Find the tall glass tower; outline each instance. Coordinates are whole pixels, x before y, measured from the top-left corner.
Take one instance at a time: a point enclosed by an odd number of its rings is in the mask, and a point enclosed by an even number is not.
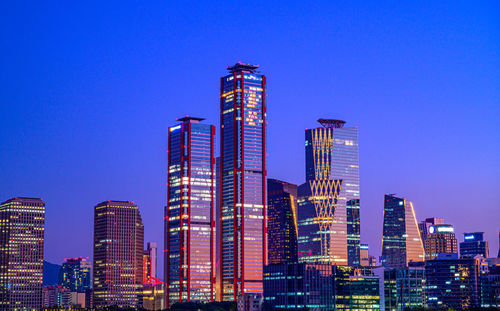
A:
[[[398,268],[408,266],[408,262],[420,262],[425,260],[425,253],[412,202],[405,199],[396,197],[393,195],[384,195],[384,202],[383,225],[382,254],[382,266]]]
[[[221,93],[220,97],[221,113],[221,157],[220,187],[221,217],[220,221],[221,235],[220,256],[222,264],[219,277],[222,281],[221,288],[223,300],[236,300],[239,295],[247,293],[263,293],[263,265],[267,264],[266,213],[266,154],[265,145],[266,123],[266,110],[265,97],[266,77],[258,73],[258,66],[239,63],[234,65],[228,68],[229,74],[221,78]]]
[[[201,123],[202,118],[185,117],[177,120],[182,123],[169,128],[168,163],[168,204],[165,211],[165,262],[166,306],[168,307],[177,302],[209,302],[215,300],[215,220],[214,216],[215,200],[215,171],[214,144],[215,126]]]
[[[319,119],[318,122],[323,126],[315,129],[306,129],[305,134],[306,169],[306,183],[299,187],[299,251],[300,261],[325,261],[339,265],[360,265],[359,249],[360,243],[360,220],[358,139],[358,127],[344,127],[345,121],[329,119]]]

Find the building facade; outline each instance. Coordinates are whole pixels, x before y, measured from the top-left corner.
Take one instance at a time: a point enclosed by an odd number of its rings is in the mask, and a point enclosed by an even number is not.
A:
[[[464,233],[464,241],[460,243],[460,257],[474,257],[477,255],[481,255],[485,258],[489,258],[489,248],[488,241],[483,240],[483,232],[473,232],[469,233]]]
[[[457,240],[455,236],[454,229],[452,225],[443,224],[439,225],[434,225],[429,227],[429,232],[427,235],[425,242],[425,251],[427,260],[431,260],[435,258],[440,254],[445,253],[458,253],[457,244]]]
[[[340,265],[360,265],[359,247],[360,243],[359,161],[358,156],[358,132],[356,127],[344,127],[346,121],[327,119],[319,119],[318,121],[323,127],[305,130],[306,178],[306,183],[300,186],[298,203],[299,207],[298,219],[299,231],[299,260],[305,262],[327,262]]]
[[[0,310],[36,310],[42,307],[42,290],[44,243],[45,204],[41,199],[16,197],[3,202],[0,206]]]
[[[298,250],[297,246],[298,240],[297,213],[297,186],[289,183],[274,179],[267,179],[268,199],[268,258],[269,264],[288,263],[298,262]]]
[[[334,310],[380,310],[380,299],[379,278],[372,273],[370,268],[363,268],[348,266],[333,266]]]
[[[215,300],[215,169],[214,146],[215,126],[199,122],[204,119],[188,117],[177,119],[181,123],[169,128],[168,157],[168,205],[165,212],[165,266],[166,306],[168,307],[177,302],[209,302]]]
[[[91,289],[91,262],[86,259],[88,258],[79,257],[75,258],[66,258],[64,263],[62,265],[59,274],[59,283],[62,287],[67,289],[72,292],[78,292],[82,293],[87,291]]]
[[[418,224],[421,236],[421,240],[425,243],[425,241],[429,232],[429,227],[435,225],[439,225],[444,224],[444,218],[436,217],[432,217],[434,218],[427,218],[423,221],[422,221]]]
[[[143,284],[147,284],[156,283],[157,281],[157,246],[156,242],[148,242],[146,249],[143,254]]]
[[[102,308],[109,306],[114,306],[126,308],[139,308],[142,304],[143,259],[144,229],[141,216],[137,205],[128,201],[106,201],[96,205],[94,209],[94,242],[93,261],[94,265],[93,276],[93,307]]]
[[[426,302],[425,295],[425,270],[424,263],[420,263],[420,265],[400,268],[389,268],[379,267],[374,270],[375,274],[380,278],[380,310],[395,311],[403,310],[406,308],[415,308],[424,306]]]
[[[386,267],[393,267],[395,268],[408,266],[409,262],[420,262],[425,260],[425,253],[417,223],[413,205],[411,202],[403,198],[399,198],[392,195],[385,195],[384,200],[383,229],[382,251],[381,264]]]
[[[241,293],[262,293],[263,289],[262,280],[263,266],[267,264],[266,209],[267,200],[266,191],[266,150],[265,146],[266,128],[266,104],[265,99],[266,77],[257,72],[258,66],[239,63],[228,68],[229,74],[221,78],[220,110],[221,116],[221,141],[220,146],[221,170],[220,174],[221,200],[220,222],[221,240],[220,250],[221,266],[220,276],[222,300],[236,300]]]
[[[480,257],[472,258],[458,258],[458,254],[440,254],[436,259],[426,261],[425,266],[427,306],[433,308],[452,308],[456,310],[462,310],[480,306],[480,285],[481,267],[485,259]]]
[[[305,309],[313,311],[325,311],[333,309],[333,293],[332,265],[325,263],[285,263],[279,264],[268,265],[264,267],[264,307],[274,309],[293,309],[298,310]]]

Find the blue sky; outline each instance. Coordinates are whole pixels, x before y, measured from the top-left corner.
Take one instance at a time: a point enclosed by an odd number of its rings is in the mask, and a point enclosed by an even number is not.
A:
[[[219,77],[226,74],[226,66],[242,61],[260,65],[268,80],[268,176],[300,184],[304,181],[304,129],[317,126],[317,118],[337,118],[359,127],[362,241],[368,243],[373,254],[380,255],[383,197],[387,193],[396,193],[413,201],[418,219],[439,216],[455,226],[460,242],[465,231],[485,231],[492,255],[497,253],[500,224],[500,63],[500,6],[495,1],[475,3],[445,1],[412,3],[364,1],[270,2],[199,2],[149,1],[64,3],[34,2],[1,3],[0,33],[2,69],[0,73],[0,201],[15,196],[40,196],[47,202],[45,259],[59,264],[65,257],[92,256],[93,205],[107,199],[130,200],[138,203],[144,220],[146,241],[163,242],[162,219],[166,196],[166,161],[167,129],[179,117],[187,114],[206,118],[209,123],[219,125]]]

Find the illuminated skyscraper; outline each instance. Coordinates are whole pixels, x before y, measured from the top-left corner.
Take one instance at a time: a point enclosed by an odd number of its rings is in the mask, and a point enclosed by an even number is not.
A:
[[[43,272],[45,203],[41,199],[16,197],[3,202],[0,206],[0,310],[36,310],[42,308],[42,286]]]
[[[107,306],[116,306],[126,308],[137,308],[142,305],[143,257],[144,235],[144,229],[141,216],[137,205],[132,202],[124,201],[106,201],[96,205],[94,209],[94,244],[93,261],[94,265],[93,276],[93,305],[97,308],[103,308]]]
[[[268,193],[268,256],[269,264],[288,263],[297,262],[297,238],[298,234],[297,223],[297,186],[289,183],[274,179],[268,179],[267,183]]]
[[[221,196],[221,242],[220,255],[222,264],[220,275],[223,300],[236,300],[238,295],[246,293],[263,293],[263,266],[267,263],[266,210],[267,199],[266,192],[266,152],[265,147],[266,125],[266,110],[265,97],[266,77],[257,72],[258,66],[239,63],[228,68],[229,74],[221,78],[221,93],[220,97],[221,117],[221,172],[220,176]]]
[[[414,210],[411,202],[403,198],[399,198],[392,195],[384,195],[383,231],[382,250],[381,264],[386,267],[394,267],[396,268],[408,266],[408,262],[419,262],[425,260],[425,252],[418,227]]]
[[[429,227],[429,232],[425,241],[424,241],[426,257],[427,260],[431,260],[435,258],[440,254],[445,253],[458,253],[457,244],[457,240],[454,233],[454,229],[452,225],[443,224],[439,225],[434,225]]]
[[[202,118],[185,117],[178,119],[181,123],[169,128],[168,167],[168,205],[165,214],[166,229],[165,234],[165,266],[166,302],[167,307],[177,302],[209,302],[215,299],[215,197],[215,171],[214,144],[215,126],[201,123]]]
[[[423,221],[422,221],[418,224],[421,236],[423,243],[425,243],[425,241],[429,232],[429,227],[435,225],[439,225],[444,224],[444,218],[436,217],[432,217],[434,218],[427,218]]]
[[[469,233],[464,233],[464,241],[460,243],[460,257],[474,257],[477,255],[481,255],[485,258],[489,258],[489,247],[488,242],[483,239],[484,232],[473,232]]]
[[[76,258],[67,258],[61,267],[59,274],[59,285],[73,292],[78,292],[82,293],[87,291],[91,289],[90,283],[91,277],[91,262],[87,261],[88,258],[78,257]]]
[[[298,211],[299,237],[299,260],[304,262],[319,261],[342,265],[359,265],[360,261],[359,247],[360,243],[359,163],[358,158],[358,131],[356,127],[344,127],[346,121],[326,119],[317,120],[323,127],[305,130],[306,174],[306,183],[299,187]]]

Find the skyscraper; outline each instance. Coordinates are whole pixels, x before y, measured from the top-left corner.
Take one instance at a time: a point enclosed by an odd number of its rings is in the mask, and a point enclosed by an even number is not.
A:
[[[430,226],[444,224],[444,218],[436,217],[432,217],[434,218],[427,218],[418,224],[421,236],[422,241],[425,243],[425,241],[429,232],[429,228]]]
[[[297,220],[297,186],[289,183],[274,179],[267,179],[268,199],[268,256],[269,264],[288,263],[297,262],[297,239],[298,235]]]
[[[359,248],[360,244],[359,181],[358,136],[357,127],[344,127],[345,121],[329,119],[319,119],[318,121],[323,127],[305,130],[306,176],[306,183],[299,187],[298,211],[299,219],[299,261],[324,261],[341,265],[359,265],[360,261]]]
[[[414,210],[411,202],[403,198],[399,198],[392,195],[384,195],[384,202],[383,227],[382,253],[381,262],[383,266],[396,268],[407,266],[409,262],[415,262],[424,261],[425,257],[425,252],[418,227]]]
[[[458,253],[457,244],[457,240],[454,233],[454,229],[452,225],[443,224],[439,225],[434,225],[429,227],[429,232],[426,239],[424,244],[425,246],[426,259],[429,260],[436,258],[438,254],[447,253]]]
[[[91,276],[91,262],[87,261],[88,258],[79,257],[75,258],[66,258],[64,263],[62,265],[59,274],[59,285],[73,292],[78,292],[82,293],[85,292],[91,288],[90,284]]]
[[[42,308],[42,285],[43,271],[45,203],[40,198],[30,198],[16,197],[3,202],[0,206],[0,310],[35,310]]]
[[[168,205],[165,212],[165,266],[166,306],[168,307],[177,302],[209,302],[215,300],[215,200],[215,171],[214,144],[215,126],[199,122],[205,119],[186,117],[178,119],[181,123],[169,128],[168,157]]]
[[[484,232],[473,232],[469,233],[464,233],[464,241],[460,243],[460,257],[474,257],[477,255],[481,255],[485,258],[489,258],[489,247],[488,242],[483,239]]]
[[[128,201],[106,201],[96,205],[94,209],[94,244],[93,261],[94,265],[93,278],[93,297],[94,307],[101,308],[108,306],[114,306],[130,308],[140,307],[142,303],[143,259],[144,229],[141,216],[137,205]]]
[[[246,293],[262,293],[263,289],[262,279],[263,267],[267,262],[266,213],[267,198],[266,193],[266,152],[265,148],[266,126],[266,106],[265,99],[266,77],[257,72],[258,66],[239,63],[228,68],[229,74],[221,78],[220,112],[221,116],[221,170],[220,174],[221,198],[221,234],[221,245],[220,249],[221,267],[220,275],[223,300],[236,300],[238,295]]]

